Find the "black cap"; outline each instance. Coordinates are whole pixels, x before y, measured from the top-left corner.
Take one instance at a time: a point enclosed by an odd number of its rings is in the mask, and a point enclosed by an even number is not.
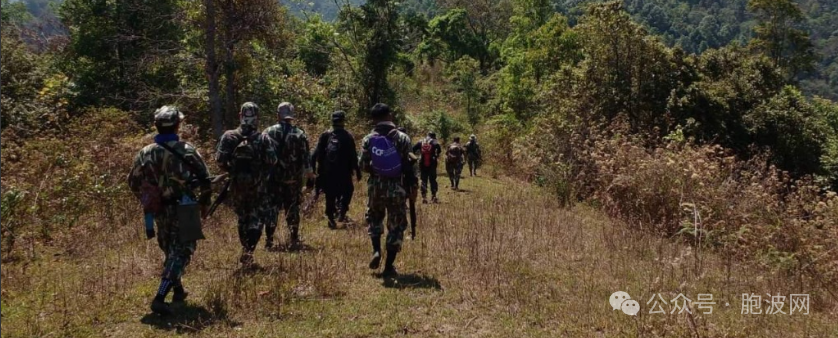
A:
[[[332,122],[341,122],[345,121],[346,117],[346,115],[344,111],[336,111],[332,113],[332,117],[331,118]]]
[[[371,117],[375,119],[379,119],[385,117],[391,113],[391,111],[388,105],[381,103],[377,103],[371,108],[370,113]]]
[[[436,137],[436,133],[432,131],[428,133],[428,137],[435,139]]]

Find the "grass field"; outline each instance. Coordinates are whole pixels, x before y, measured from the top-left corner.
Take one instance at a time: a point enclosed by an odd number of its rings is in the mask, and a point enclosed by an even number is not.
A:
[[[2,266],[2,337],[162,337],[184,334],[197,337],[369,337],[396,336],[451,337],[838,337],[838,302],[815,285],[806,285],[799,278],[748,267],[711,252],[705,253],[679,241],[633,232],[585,206],[561,209],[553,198],[533,187],[510,179],[482,177],[463,179],[460,193],[447,189],[447,179],[440,177],[440,204],[419,206],[418,239],[406,242],[397,264],[401,276],[394,281],[384,281],[366,267],[371,252],[364,224],[329,231],[319,209],[316,216],[305,219],[301,228],[307,248],[301,252],[266,252],[261,244],[255,258],[260,268],[241,272],[237,259],[240,252],[233,214],[223,208],[207,226],[207,240],[201,242],[183,281],[192,294],[177,316],[162,318],[149,313],[148,305],[156,286],[162,255],[155,241],[144,241],[140,214],[124,216],[135,221],[112,225],[112,231],[80,238],[72,248],[32,247],[34,259],[4,262]],[[692,313],[670,313],[672,304],[662,304],[667,314],[650,314],[649,299],[658,294],[668,302],[680,293],[695,301],[699,293],[714,295],[713,314],[704,314],[693,304]],[[768,295],[811,294],[810,314],[765,314]],[[642,307],[637,317],[611,309],[607,299],[615,291],[627,291]],[[742,293],[761,295],[761,315],[742,314]],[[350,214],[353,219],[362,221],[366,192],[359,184]],[[280,228],[280,243],[288,233]],[[788,297],[783,310],[789,312]]]

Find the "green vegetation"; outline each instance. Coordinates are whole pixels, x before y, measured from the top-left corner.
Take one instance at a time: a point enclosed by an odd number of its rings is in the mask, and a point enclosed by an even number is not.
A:
[[[268,113],[282,100],[295,103],[299,123],[313,135],[326,128],[332,110],[350,111],[346,127],[359,136],[370,127],[365,112],[373,102],[387,101],[414,137],[434,129],[442,139],[476,133],[495,177],[464,181],[466,192],[437,211],[423,207],[419,242],[407,246],[404,263],[428,289],[383,290],[353,262],[362,262],[364,230],[352,229],[342,236],[317,226],[322,220],[307,220],[314,252],[269,256],[266,273],[245,278],[234,273],[235,242],[229,214],[211,226],[211,239],[201,244],[190,277],[200,281],[189,317],[173,326],[153,321],[149,324],[162,330],[199,331],[207,336],[278,334],[297,327],[300,335],[369,336],[412,334],[426,336],[509,335],[735,336],[806,335],[833,336],[838,272],[838,117],[835,39],[836,7],[828,1],[740,0],[599,2],[524,0],[370,1],[361,6],[335,6],[335,15],[290,9],[273,0],[138,1],[67,0],[44,7],[44,1],[2,2],[2,138],[3,336],[111,334],[148,330],[147,335],[166,334],[148,327],[137,328],[156,269],[157,248],[141,240],[140,210],[123,181],[133,153],[149,141],[151,112],[161,104],[177,104],[188,116],[182,135],[207,155],[220,131],[235,126],[238,104],[254,100]],[[723,293],[794,291],[814,294],[814,317],[750,320],[733,311],[716,318],[642,317],[635,321],[609,315],[589,301],[625,285],[643,291],[706,291]],[[393,316],[383,314],[397,303],[407,304]],[[60,19],[56,30],[37,23]],[[571,289],[582,294],[560,303]],[[373,312],[358,313],[370,301]],[[363,219],[360,204],[353,218]],[[627,276],[623,285],[612,276]]]

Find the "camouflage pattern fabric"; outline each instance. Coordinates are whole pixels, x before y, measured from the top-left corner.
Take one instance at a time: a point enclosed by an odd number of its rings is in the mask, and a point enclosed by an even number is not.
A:
[[[185,164],[173,154],[157,144],[152,144],[145,147],[136,155],[133,166],[128,176],[128,183],[131,190],[137,198],[141,199],[141,187],[145,184],[151,184],[159,186],[162,192],[161,200],[163,204],[155,215],[155,221],[157,228],[158,245],[165,255],[164,268],[162,277],[178,282],[183,274],[197,246],[196,241],[184,242],[179,239],[179,229],[177,219],[177,202],[184,194],[195,200],[197,198],[192,189],[200,189],[200,195],[197,199],[202,206],[207,208],[210,204],[211,192],[210,181],[200,181],[198,177],[208,177],[209,173],[203,160],[195,148],[186,142],[171,141],[166,143],[190,161],[191,166]],[[192,168],[200,172],[192,172]]]
[[[278,161],[275,143],[265,135],[254,130],[247,133],[240,128],[225,132],[220,139],[218,145],[216,159],[220,167],[231,174],[230,200],[238,219],[238,230],[239,238],[245,251],[253,251],[261,236],[263,224],[260,220],[261,202],[266,196],[266,191],[263,187],[269,179],[269,174]],[[246,134],[250,141],[257,158],[250,164],[251,168],[235,168],[234,151],[241,143]],[[249,175],[256,175],[256,182],[240,180],[243,170],[248,170]]]
[[[280,154],[277,165],[273,169],[269,181],[265,186],[266,191],[265,200],[260,209],[260,218],[267,228],[268,237],[272,237],[277,225],[277,219],[279,215],[279,209],[285,209],[285,219],[288,227],[292,234],[298,234],[300,219],[300,207],[302,195],[302,189],[305,175],[313,172],[311,165],[309,144],[306,133],[302,129],[287,122],[282,122],[266,129],[263,133],[275,143]]]
[[[376,125],[374,131],[363,138],[362,145],[362,151],[359,163],[361,169],[369,173],[367,184],[368,191],[367,210],[366,214],[368,225],[368,232],[371,237],[381,236],[384,232],[384,219],[387,218],[387,230],[386,245],[398,251],[401,247],[405,231],[408,226],[406,205],[407,193],[403,185],[402,178],[387,178],[376,175],[371,168],[370,138],[376,134],[386,135],[396,126],[390,122],[383,122]],[[411,141],[408,135],[398,131],[393,141],[403,163],[402,167],[406,170],[411,170],[412,166],[409,159],[409,154],[411,150]]]

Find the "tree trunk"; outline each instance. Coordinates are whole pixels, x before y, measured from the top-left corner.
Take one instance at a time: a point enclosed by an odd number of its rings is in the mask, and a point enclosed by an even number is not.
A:
[[[213,132],[216,138],[220,137],[223,132],[223,116],[220,97],[219,70],[216,54],[216,19],[215,0],[204,0],[206,15],[205,29],[206,39],[205,45],[206,59],[206,72],[208,77],[209,91],[209,103]]]
[[[225,75],[225,87],[226,91],[225,98],[225,110],[231,114],[236,111],[236,102],[237,104],[235,86],[236,82],[235,77],[235,67],[234,52],[235,44],[228,39],[228,41],[225,47],[225,59],[224,63]]]

